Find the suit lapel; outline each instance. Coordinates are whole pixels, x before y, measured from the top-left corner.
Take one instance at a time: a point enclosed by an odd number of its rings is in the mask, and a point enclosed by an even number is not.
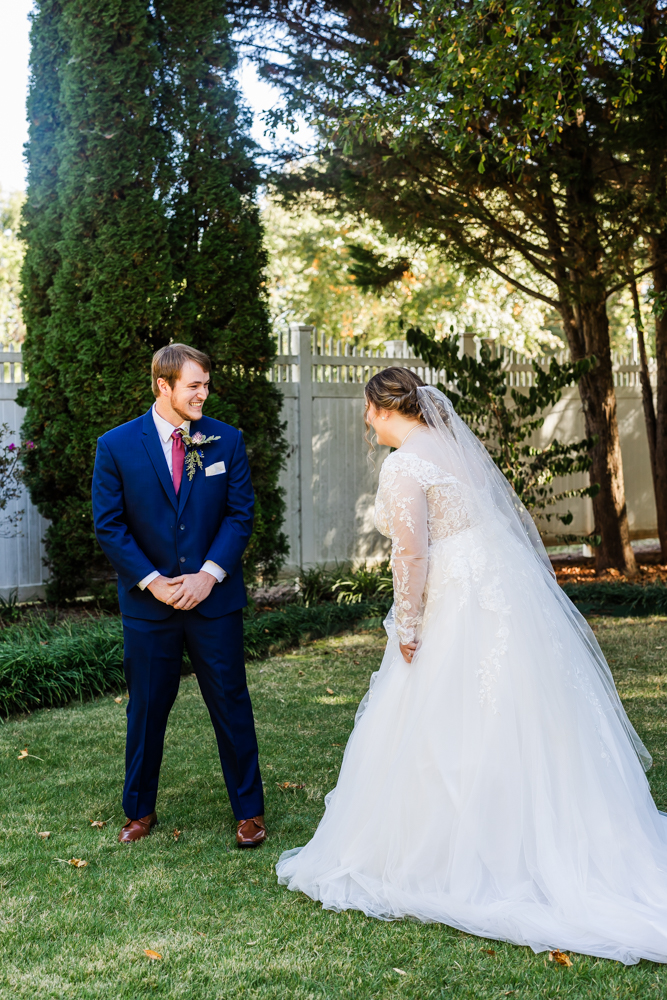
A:
[[[182,479],[178,497],[178,516],[180,517],[189,496],[192,485],[192,481],[188,477],[185,467],[184,466]],[[197,468],[194,475],[204,474]]]
[[[203,470],[196,467],[193,479],[189,481],[185,468],[178,497],[178,516],[180,517],[187,501],[194,481],[198,476],[203,476],[206,474]],[[190,433],[195,433],[199,431],[208,437],[211,432],[211,428],[207,426],[207,418],[204,415],[198,422],[192,422],[190,426]],[[206,466],[206,450],[212,446],[210,445],[202,449],[204,456],[202,463]]]
[[[159,435],[153,418],[152,408],[143,416],[143,441],[156,473],[163,487],[168,498],[176,510],[177,508],[177,500],[173,485]],[[180,493],[182,498],[184,484],[182,482]]]

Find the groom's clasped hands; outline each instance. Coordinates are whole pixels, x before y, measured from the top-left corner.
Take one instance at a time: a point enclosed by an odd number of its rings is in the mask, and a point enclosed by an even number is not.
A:
[[[173,578],[158,576],[146,586],[156,599],[179,610],[191,610],[208,597],[217,580],[212,575],[203,569],[197,573],[186,574]]]

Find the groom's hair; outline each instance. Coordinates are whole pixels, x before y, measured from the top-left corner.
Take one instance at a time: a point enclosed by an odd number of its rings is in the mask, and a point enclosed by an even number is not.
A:
[[[191,361],[199,365],[207,373],[211,371],[211,363],[209,357],[204,353],[186,344],[174,343],[163,347],[154,353],[152,361],[152,388],[154,396],[158,398],[160,394],[157,382],[158,378],[164,379],[172,389],[180,375],[183,366],[187,361]]]

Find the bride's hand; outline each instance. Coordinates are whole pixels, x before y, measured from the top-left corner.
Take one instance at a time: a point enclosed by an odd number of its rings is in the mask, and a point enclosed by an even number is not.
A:
[[[399,644],[400,651],[404,659],[407,663],[411,663],[414,653],[417,648],[417,642],[411,642],[406,644]]]

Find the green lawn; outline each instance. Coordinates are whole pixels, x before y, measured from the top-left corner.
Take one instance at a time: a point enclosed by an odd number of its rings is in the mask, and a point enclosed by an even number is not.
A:
[[[644,962],[633,968],[572,955],[572,968],[562,968],[525,949],[486,941],[441,926],[371,921],[358,913],[334,914],[276,884],[274,864],[281,851],[307,841],[322,812],[324,794],[334,783],[355,708],[383,651],[383,635],[377,631],[318,641],[296,653],[250,664],[249,675],[260,739],[270,838],[260,850],[241,852],[234,845],[235,826],[224,790],[212,731],[194,678],[185,678],[170,721],[158,808],[160,826],[150,838],[131,847],[117,844],[123,771],[124,707],[108,696],[89,703],[13,719],[0,727],[2,810],[0,821],[0,998],[119,998],[163,997],[202,1000],[249,998],[449,998],[667,998],[667,968]],[[651,779],[659,806],[667,810],[667,724],[664,686],[667,681],[667,618],[655,619],[596,619],[593,624],[611,661],[630,714],[657,761]],[[79,869],[60,862],[74,857],[89,862]],[[108,820],[104,829],[91,828],[92,820]],[[159,952],[161,960],[147,958],[145,948]],[[17,759],[25,747],[33,757]]]

